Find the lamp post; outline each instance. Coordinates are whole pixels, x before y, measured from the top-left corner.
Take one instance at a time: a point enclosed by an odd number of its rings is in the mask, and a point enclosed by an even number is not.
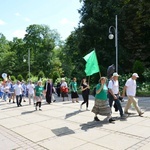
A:
[[[109,34],[108,38],[111,39],[113,39],[114,37],[114,36],[111,31],[111,29],[114,29],[115,33],[115,41],[116,53],[116,72],[118,72],[118,23],[117,16],[116,14],[115,21],[115,28],[114,26],[110,26],[109,29]]]
[[[28,49],[28,65],[29,77],[29,81],[30,79],[30,49]],[[25,55],[23,57],[23,62],[26,62]]]

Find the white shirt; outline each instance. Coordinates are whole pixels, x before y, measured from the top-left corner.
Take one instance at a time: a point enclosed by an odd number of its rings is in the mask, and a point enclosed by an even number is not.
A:
[[[136,94],[136,80],[134,80],[131,78],[129,78],[126,83],[125,86],[127,87],[126,92],[127,96],[135,96]]]
[[[18,95],[22,95],[22,93],[23,89],[21,84],[18,85],[17,83],[14,88],[15,90],[15,94]]]
[[[34,88],[35,88],[34,84],[29,84],[27,85],[28,93],[29,94],[34,94]]]
[[[67,87],[67,83],[66,82],[62,82],[61,85],[61,87],[64,87],[62,86]]]
[[[119,92],[119,84],[118,80],[114,81],[115,80],[110,80],[108,84],[108,89],[111,89],[113,93],[114,94],[118,94]]]

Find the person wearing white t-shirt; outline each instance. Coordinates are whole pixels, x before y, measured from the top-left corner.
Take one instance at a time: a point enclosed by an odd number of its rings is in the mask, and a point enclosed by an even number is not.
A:
[[[15,92],[17,105],[18,107],[23,105],[21,105],[22,99],[22,95],[23,91],[22,84],[21,86],[20,81],[17,81],[17,83],[14,88]]]
[[[33,100],[34,105],[35,104],[34,95],[34,90],[35,86],[34,85],[31,80],[30,82],[29,80],[29,84],[27,85],[28,95],[29,101],[29,105],[31,105],[31,97]]]
[[[142,112],[138,105],[138,99],[135,98],[136,94],[136,86],[137,88],[136,82],[137,78],[139,78],[138,74],[137,73],[133,73],[131,78],[129,78],[126,82],[124,87],[122,96],[124,97],[125,95],[125,91],[128,98],[127,105],[126,103],[125,109],[126,110],[124,110],[126,114],[128,114],[128,110],[130,107],[133,102],[133,104],[140,117],[144,112]]]
[[[108,95],[109,99],[109,104],[111,108],[114,100],[115,104],[116,108],[117,106],[117,110],[119,110],[120,116],[121,118],[125,118],[126,116],[124,115],[120,100],[119,99],[120,92],[119,91],[119,85],[118,78],[119,76],[117,72],[113,73],[112,79],[109,81],[108,86],[108,93],[109,91]]]

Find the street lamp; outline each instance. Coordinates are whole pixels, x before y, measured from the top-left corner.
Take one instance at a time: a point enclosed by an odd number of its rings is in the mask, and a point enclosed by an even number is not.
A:
[[[115,33],[115,41],[116,53],[116,72],[118,72],[118,27],[117,14],[115,18],[115,22],[116,24],[114,28],[114,26],[110,26],[109,29],[109,34],[108,38],[111,39],[113,39],[114,37],[114,36],[111,31],[111,29],[114,29]]]
[[[30,49],[28,49],[28,65],[29,77],[29,81],[30,79]],[[25,55],[23,57],[23,62],[26,62]]]

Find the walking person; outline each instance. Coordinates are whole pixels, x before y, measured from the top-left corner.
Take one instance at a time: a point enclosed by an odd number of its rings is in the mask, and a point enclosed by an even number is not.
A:
[[[126,118],[126,115],[124,115],[120,100],[119,99],[120,92],[119,91],[119,85],[118,78],[119,76],[117,72],[113,73],[112,79],[109,81],[108,86],[108,91],[109,91],[108,95],[109,99],[109,104],[111,108],[113,104],[114,101],[117,108],[114,108],[118,110],[119,110],[120,114],[121,119],[122,118]]]
[[[15,100],[15,95],[14,90],[15,86],[13,81],[12,80],[10,85],[9,92],[10,90],[9,95],[9,101],[10,103],[12,98],[13,102],[14,103],[15,103],[14,98]]]
[[[98,117],[97,118],[98,113],[100,115],[107,116],[107,120],[111,123],[112,121],[116,121],[111,117],[112,112],[107,99],[107,93],[108,89],[106,85],[106,79],[105,77],[101,77],[98,84],[97,84],[96,88],[95,103],[93,108],[92,111],[95,115],[94,120],[96,121],[100,121]]]
[[[71,96],[73,104],[76,100],[77,103],[79,103],[78,99],[79,97],[77,91],[77,84],[76,80],[78,80],[74,77],[69,86],[71,91]]]
[[[42,98],[43,94],[44,88],[42,85],[42,81],[38,81],[38,82],[34,90],[35,90],[35,99],[36,101],[35,110],[37,110],[38,105],[39,107],[40,112],[42,110],[41,107]]]
[[[82,105],[85,104],[86,104],[86,110],[88,110],[89,102],[89,97],[90,87],[86,80],[86,78],[83,78],[81,82],[81,89],[82,93],[83,101],[80,106],[80,111],[82,109]]]
[[[14,88],[14,89],[15,92],[17,105],[18,107],[23,105],[21,105],[22,100],[22,96],[23,90],[22,86],[19,80],[18,79],[17,83]]]
[[[56,88],[57,96],[60,97],[60,88],[61,84],[62,83],[58,82]]]
[[[52,94],[54,90],[53,91],[53,87],[54,89],[53,84],[51,79],[48,79],[45,84],[44,87],[44,88],[46,95],[46,101],[49,105],[51,102],[52,98]]]
[[[29,105],[31,105],[31,99],[33,99],[33,104],[35,104],[34,93],[34,89],[35,87],[33,83],[31,82],[33,81],[29,81],[29,84],[27,86],[28,95],[29,101]]]
[[[62,81],[61,84],[61,95],[63,99],[64,102],[64,99],[66,96],[69,102],[68,90],[68,86],[66,81],[65,83],[65,78],[62,78],[61,81]]]
[[[128,100],[124,110],[125,113],[128,114],[128,110],[130,107],[132,103],[134,107],[135,108],[139,115],[139,116],[143,116],[141,115],[145,112],[142,112],[138,105],[138,100],[139,99],[135,98],[136,94],[136,89],[137,85],[136,82],[137,78],[139,78],[138,74],[137,73],[133,73],[132,76],[132,77],[127,80],[123,89],[123,93],[122,95],[124,98],[125,94],[125,92],[128,98]]]

